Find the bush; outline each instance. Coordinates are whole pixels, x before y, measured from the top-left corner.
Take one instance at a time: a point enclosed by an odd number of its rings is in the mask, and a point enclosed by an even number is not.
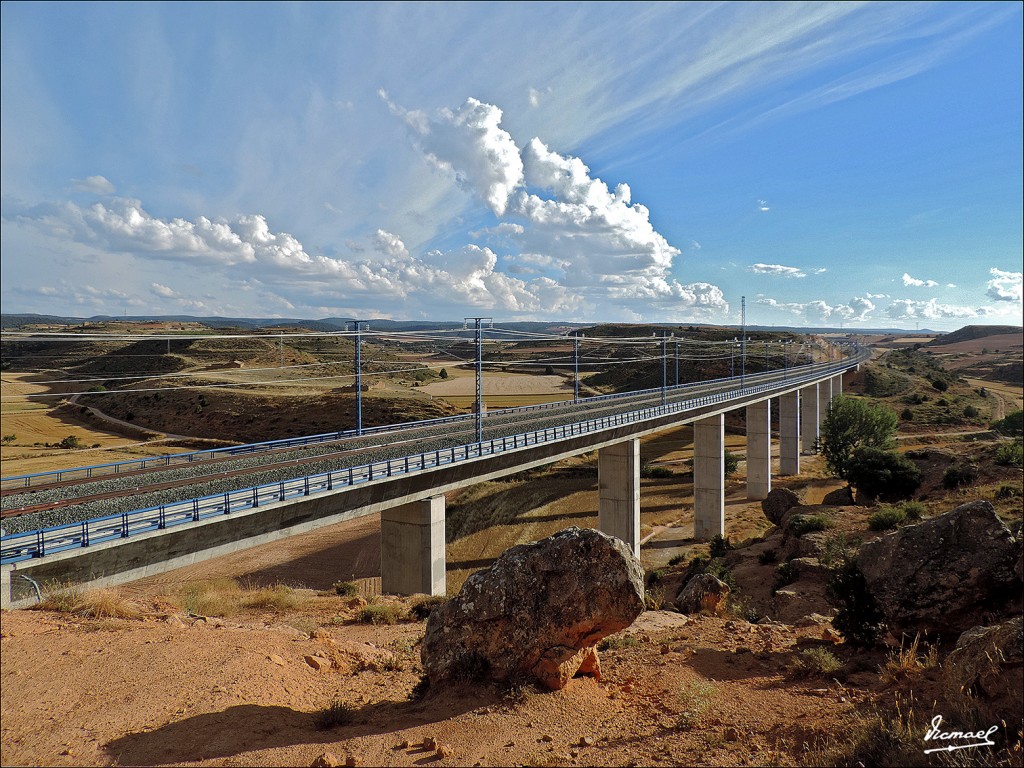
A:
[[[955,489],[966,485],[970,485],[977,477],[977,467],[969,463],[958,462],[950,466],[945,472],[943,476],[943,486],[948,489]]]
[[[776,562],[778,558],[777,552],[773,547],[772,549],[768,549],[762,552],[758,556],[758,562],[762,565],[768,565]]]
[[[76,435],[69,435],[61,440],[56,446],[63,449],[76,449],[84,447],[82,441]]]
[[[439,377],[442,379],[448,379],[449,375],[446,369],[442,368],[439,373]]]
[[[427,619],[433,611],[446,603],[448,598],[444,596],[437,595],[424,598],[412,604],[409,610],[410,614],[416,619],[421,621]]]
[[[901,412],[900,416],[901,420],[906,421],[912,421],[914,418],[914,414],[912,410],[908,407]]]
[[[359,589],[357,583],[350,581],[340,581],[334,583],[333,587],[337,595],[345,597],[352,597],[359,594]]]
[[[914,501],[907,501],[899,505],[906,515],[907,520],[916,521],[921,519],[927,510],[926,506],[923,503]]]
[[[736,473],[739,463],[739,456],[726,449],[724,450],[724,471],[725,477]]]
[[[793,675],[799,677],[824,676],[834,674],[842,668],[842,662],[832,653],[825,648],[815,647],[801,650],[793,665]]]
[[[882,628],[882,615],[867,589],[864,577],[853,558],[847,558],[833,575],[827,586],[827,592],[831,600],[840,606],[832,624],[844,637],[847,643],[852,645],[873,646]]]
[[[948,383],[941,379],[936,379],[932,381],[932,385],[934,389],[940,392],[944,392],[948,390]]]
[[[729,538],[724,538],[720,535],[716,534],[710,541],[710,551],[709,553],[712,558],[717,558],[724,557],[730,548]]]
[[[13,443],[17,440],[17,434],[11,434],[2,436],[2,445],[9,445]]]
[[[652,466],[645,463],[640,470],[640,476],[644,478],[656,478],[660,479],[673,477],[676,474],[670,469],[663,466]]]
[[[351,724],[354,720],[355,711],[348,705],[336,699],[332,704],[316,713],[315,716],[315,725],[317,729],[326,730],[337,727]]]
[[[821,531],[825,530],[831,526],[831,521],[823,515],[796,515],[790,521],[788,527],[798,539],[807,533]]]
[[[1019,487],[1006,484],[1002,484],[998,489],[995,495],[995,499],[1019,498],[1023,493]]]
[[[889,500],[905,499],[913,495],[921,483],[921,471],[914,463],[900,454],[870,447],[859,447],[852,453],[847,468],[847,481],[867,498]]]
[[[1012,436],[1020,436],[1024,435],[1024,410],[1019,410],[1009,414],[1004,418],[992,424],[991,426],[993,430],[1005,435]]]
[[[980,412],[978,408],[972,405],[969,405],[964,408],[963,413],[964,417],[973,419],[980,416]]]
[[[1021,467],[1024,463],[1024,445],[1020,441],[1015,443],[1003,445],[997,449],[995,457],[995,462],[1000,465]]]
[[[888,506],[882,508],[870,515],[868,520],[869,528],[875,531],[892,530],[903,524],[906,520],[906,515],[905,511],[896,507]]]
[[[773,596],[781,588],[797,581],[799,577],[799,569],[791,562],[785,562],[778,565],[775,572],[776,578],[771,590]]]
[[[392,625],[397,624],[401,617],[401,611],[395,605],[379,604],[365,606],[357,615],[357,620],[363,623],[378,625]]]

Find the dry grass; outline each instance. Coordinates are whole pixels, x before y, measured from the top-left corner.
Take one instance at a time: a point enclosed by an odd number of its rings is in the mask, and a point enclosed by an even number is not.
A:
[[[181,609],[192,615],[224,617],[249,612],[283,613],[301,608],[307,599],[289,587],[279,584],[268,587],[246,587],[231,579],[217,579],[210,581],[188,584],[177,596]]]
[[[33,607],[39,610],[49,610],[76,615],[85,618],[108,619],[114,618],[129,619],[142,618],[143,610],[139,604],[123,596],[115,590],[107,589],[98,589],[86,591],[68,584],[46,593],[42,602]]]
[[[917,676],[925,670],[935,668],[938,663],[937,647],[931,645],[925,654],[920,651],[920,637],[918,633],[909,644],[901,644],[900,648],[892,651],[882,670],[883,680],[888,683]]]

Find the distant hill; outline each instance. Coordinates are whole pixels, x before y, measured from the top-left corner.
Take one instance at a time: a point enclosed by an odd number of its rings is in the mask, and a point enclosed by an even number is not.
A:
[[[1003,325],[968,325],[958,330],[939,337],[928,343],[927,346],[941,346],[993,336],[1008,334],[1019,334],[1024,332],[1024,327]]]

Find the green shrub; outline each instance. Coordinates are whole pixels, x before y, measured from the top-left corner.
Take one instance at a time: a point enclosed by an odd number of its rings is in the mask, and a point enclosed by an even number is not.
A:
[[[995,462],[1000,465],[1021,467],[1024,463],[1024,445],[1020,441],[1015,443],[1003,445],[997,449],[995,457]]]
[[[422,621],[427,619],[433,611],[446,603],[448,598],[444,596],[428,596],[412,604],[409,609],[409,613],[416,619]]]
[[[796,565],[788,561],[778,565],[775,572],[776,577],[770,593],[773,595],[780,589],[798,580],[799,576],[799,571]]]
[[[401,617],[401,610],[394,605],[382,604],[364,606],[357,615],[357,620],[361,622],[376,625],[392,625],[397,624]]]
[[[897,528],[906,521],[906,512],[898,507],[886,506],[871,514],[868,520],[869,528],[875,531],[892,530]]]
[[[943,476],[943,484],[945,488],[950,489],[958,488],[966,485],[970,485],[977,477],[977,467],[969,463],[959,462],[950,466],[945,472]]]
[[[995,495],[996,499],[1016,498],[1021,496],[1022,492],[1019,487],[1006,484],[1002,484],[998,489]]]
[[[964,408],[963,413],[964,417],[973,419],[980,416],[980,412],[978,408],[972,405],[969,405]]]
[[[1009,414],[1004,418],[992,424],[991,426],[993,430],[1005,435],[1012,436],[1020,436],[1024,435],[1024,410],[1019,410]]]
[[[933,388],[938,391],[943,392],[947,391],[949,386],[947,382],[941,379],[934,379],[932,383]]]
[[[892,446],[898,420],[896,413],[882,404],[875,404],[865,400],[844,395],[837,395],[829,404],[827,413],[821,428],[821,444],[828,471],[838,477],[849,480],[849,468],[856,449],[867,447],[880,450],[888,449]]]
[[[915,464],[900,454],[871,447],[861,447],[854,450],[848,464],[847,479],[857,490],[867,498],[880,498],[884,500],[893,500],[909,498],[917,490],[921,481],[921,471]]]
[[[647,586],[653,586],[659,584],[663,579],[667,572],[663,569],[657,569],[647,574]]]
[[[724,557],[730,548],[730,545],[728,537],[723,538],[721,535],[717,534],[710,540],[709,551],[710,557],[715,558]]]
[[[598,651],[619,650],[635,647],[640,645],[640,641],[635,635],[631,634],[622,635],[620,634],[605,638],[598,643]]]
[[[847,643],[852,645],[873,646],[882,628],[882,615],[867,588],[865,579],[854,558],[847,558],[834,573],[827,586],[827,592],[832,602],[839,605],[839,610],[833,620],[833,625],[844,637]]]
[[[776,562],[778,558],[777,551],[773,548],[762,551],[758,556],[758,562],[762,565],[768,565]]]
[[[729,476],[737,472],[739,462],[739,456],[726,449],[724,451],[724,475]]]
[[[912,410],[908,407],[901,412],[900,416],[901,420],[906,421],[912,421],[914,418],[914,414]]]
[[[793,666],[793,672],[795,676],[800,677],[825,676],[834,674],[842,668],[842,662],[832,653],[825,648],[814,647],[801,650]]]
[[[340,581],[334,583],[333,587],[337,595],[345,597],[351,597],[359,594],[359,589],[357,583],[350,581]]]
[[[826,530],[831,526],[831,521],[826,517],[822,515],[796,515],[789,521],[789,527],[795,536],[799,538],[808,533]]]
[[[921,519],[927,510],[926,506],[923,503],[915,501],[907,501],[900,504],[899,507],[905,512],[907,520],[916,521]]]
[[[662,466],[653,466],[645,463],[641,468],[640,473],[641,477],[646,478],[650,478],[661,479],[673,477],[675,473],[669,468]]]
[[[679,564],[685,561],[688,555],[685,554],[678,554],[669,559],[668,564],[670,566],[674,566]]]

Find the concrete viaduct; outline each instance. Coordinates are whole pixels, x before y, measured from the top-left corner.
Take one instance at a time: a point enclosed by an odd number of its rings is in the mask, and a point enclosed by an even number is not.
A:
[[[122,583],[365,515],[381,513],[381,545],[382,590],[387,593],[440,595],[446,592],[445,493],[471,484],[496,479],[597,449],[599,477],[599,529],[624,541],[639,555],[640,539],[640,438],[678,425],[694,425],[694,531],[698,541],[725,534],[724,415],[730,411],[745,408],[747,431],[747,498],[764,499],[771,489],[770,400],[778,399],[779,475],[798,475],[802,453],[814,452],[830,399],[842,391],[842,374],[862,361],[863,353],[838,363],[791,369],[792,377],[746,376],[746,382],[715,402],[698,402],[692,407],[633,420],[613,420],[607,426],[488,455],[465,453],[467,459],[265,505],[200,521],[64,551],[1,566],[0,599],[4,608],[25,606],[36,600],[32,583],[73,583],[96,588]]]

